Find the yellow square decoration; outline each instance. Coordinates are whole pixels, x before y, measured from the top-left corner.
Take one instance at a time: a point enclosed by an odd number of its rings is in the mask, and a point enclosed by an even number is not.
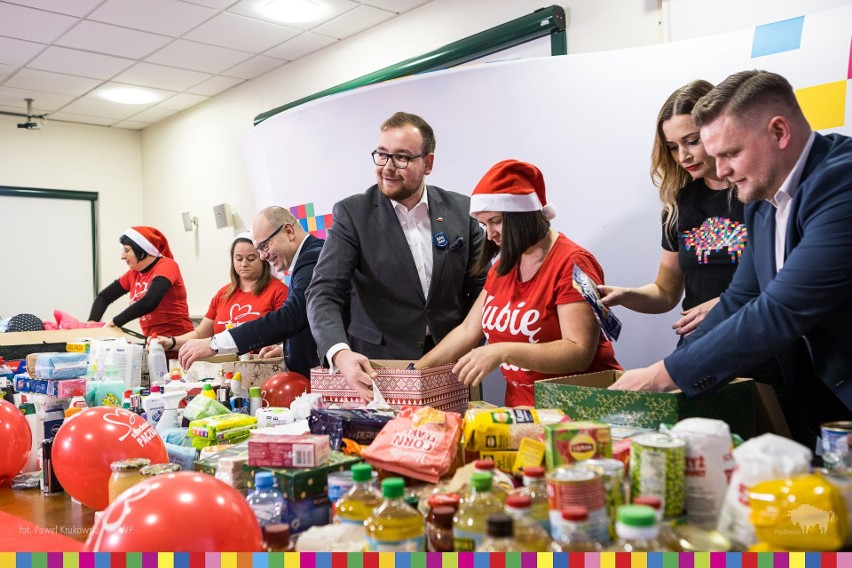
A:
[[[796,90],[796,95],[806,117],[814,130],[819,130],[845,126],[845,113],[847,80],[842,81],[832,82]]]

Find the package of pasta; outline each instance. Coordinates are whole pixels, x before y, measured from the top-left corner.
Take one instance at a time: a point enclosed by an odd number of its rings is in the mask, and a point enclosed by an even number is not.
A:
[[[432,483],[437,483],[441,477],[449,472],[456,456],[462,429],[462,418],[454,412],[444,412],[427,406],[425,407],[406,407],[400,411],[397,417],[388,422],[371,444],[362,450],[364,459],[374,467]]]
[[[526,407],[503,408],[469,409],[464,416],[464,439],[465,449],[472,451],[495,450],[517,450],[525,437],[538,441],[544,441],[544,425],[557,423],[568,420],[563,411],[556,409],[537,409]]]
[[[343,443],[343,439],[350,439],[361,445],[370,445],[377,435],[396,413],[395,411],[381,411],[365,409],[314,409],[309,412],[308,423],[311,433],[319,435],[325,434],[329,436],[331,449],[339,451]]]

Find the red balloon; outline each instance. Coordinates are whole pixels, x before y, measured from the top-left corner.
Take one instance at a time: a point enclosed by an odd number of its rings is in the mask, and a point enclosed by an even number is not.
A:
[[[264,402],[264,406],[279,407],[285,407],[289,408],[294,399],[302,394],[310,392],[310,380],[302,375],[291,371],[274,374],[265,381],[261,387],[261,391]]]
[[[65,421],[55,435],[52,452],[53,466],[58,479],[67,493],[88,507],[98,510],[105,509],[109,503],[108,494],[108,483],[111,473],[110,464],[115,461],[136,458],[148,458],[152,464],[169,462],[164,442],[153,428],[140,416],[125,409],[113,407],[94,407],[85,409]]]
[[[26,463],[32,443],[32,434],[28,423],[23,413],[15,406],[7,401],[0,399],[0,486],[16,476]]]
[[[121,494],[103,513],[96,522],[85,544],[85,551],[108,552],[152,551],[197,552],[205,551],[220,552],[225,551],[254,552],[264,550],[260,525],[245,498],[234,488],[207,474],[196,472],[178,472],[153,477],[135,485]]]

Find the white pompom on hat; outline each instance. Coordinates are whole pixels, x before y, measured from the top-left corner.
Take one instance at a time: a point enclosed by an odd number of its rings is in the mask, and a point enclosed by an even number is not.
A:
[[[152,256],[158,257],[163,256],[173,259],[173,255],[170,249],[169,244],[165,236],[158,229],[147,226],[135,226],[129,228],[124,231],[123,235],[129,238],[147,253]]]
[[[470,200],[470,212],[472,216],[483,211],[516,212],[527,212],[540,211],[548,221],[556,216],[556,207],[547,203],[543,175],[537,167],[528,163],[512,159],[502,161],[492,166],[475,187]]]

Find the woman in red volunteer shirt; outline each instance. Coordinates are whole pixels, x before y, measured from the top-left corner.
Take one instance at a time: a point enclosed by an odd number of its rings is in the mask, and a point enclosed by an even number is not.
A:
[[[284,283],[273,277],[269,263],[262,260],[252,241],[250,233],[245,232],[238,235],[233,242],[230,251],[230,283],[222,287],[212,299],[206,315],[195,330],[176,337],[168,337],[160,339],[165,349],[177,350],[189,340],[208,338],[216,334],[259,318],[271,311],[275,311],[284,304],[289,290]],[[283,350],[279,345],[277,349],[265,349],[264,357],[283,356]]]
[[[121,258],[127,263],[129,270],[99,293],[94,300],[89,317],[89,321],[99,321],[110,304],[125,294],[130,294],[130,306],[107,322],[106,326],[121,326],[138,317],[144,335],[175,336],[192,331],[193,327],[189,316],[184,282],[177,264],[174,260],[166,237],[156,228],[144,226],[136,226],[126,229],[119,240],[122,246]]]
[[[546,203],[545,186],[541,172],[532,164],[507,159],[493,166],[478,183],[471,198],[471,213],[485,228],[487,240],[477,266],[480,271],[489,270],[485,286],[465,320],[414,366],[421,369],[457,360],[454,370],[465,384],[477,386],[487,374],[499,366],[507,382],[505,404],[509,406],[534,405],[534,381],[553,377],[621,368],[615,358],[611,343],[604,338],[591,308],[573,286],[573,268],[576,263],[597,285],[603,284],[603,270],[591,253],[550,227],[550,221],[555,215],[555,207]],[[490,262],[499,253],[499,259],[488,269]],[[488,340],[486,345],[477,347],[483,338]]]

